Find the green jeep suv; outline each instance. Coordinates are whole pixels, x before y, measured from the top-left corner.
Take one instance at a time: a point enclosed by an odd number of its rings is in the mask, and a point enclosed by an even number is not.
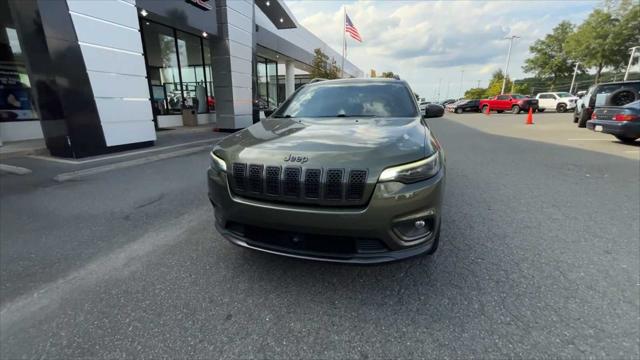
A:
[[[229,136],[217,144],[211,153],[211,165],[208,171],[209,198],[215,210],[215,220],[218,231],[231,242],[242,247],[298,258],[347,263],[378,263],[396,260],[424,253],[434,253],[438,246],[445,175],[445,162],[443,150],[425,121],[429,113],[442,117],[441,109],[426,108],[426,114],[421,114],[414,95],[406,82],[393,79],[349,79],[313,82],[299,89],[266,119]]]

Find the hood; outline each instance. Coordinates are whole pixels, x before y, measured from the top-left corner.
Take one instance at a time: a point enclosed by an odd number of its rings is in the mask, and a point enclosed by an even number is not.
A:
[[[347,118],[315,119],[266,119],[226,138],[216,145],[215,151],[229,163],[238,162],[283,166],[288,165],[296,165],[307,167],[369,169],[370,173],[379,173],[386,167],[418,160],[434,152],[430,139],[431,135],[429,129],[421,123],[421,118]],[[300,158],[300,161],[284,161],[288,157]]]

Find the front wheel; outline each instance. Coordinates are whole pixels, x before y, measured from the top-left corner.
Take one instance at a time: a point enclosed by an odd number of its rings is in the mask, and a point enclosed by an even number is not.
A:
[[[464,113],[462,112],[464,111],[460,108],[456,108],[455,111],[455,113],[460,114]]]
[[[616,138],[622,142],[626,144],[631,144],[635,142],[638,138],[630,137],[615,135]]]
[[[537,111],[541,113],[545,111],[545,108],[538,108]]]
[[[518,105],[514,105],[512,108],[512,113],[515,114],[519,114],[521,110],[519,106]]]
[[[556,111],[560,113],[564,113],[567,109],[567,108],[566,104],[561,104],[563,103],[559,104],[558,104],[556,108]]]
[[[586,111],[582,111],[582,112],[578,121],[578,127],[581,128],[585,128],[586,126],[586,122],[588,121],[589,117],[588,113]]]

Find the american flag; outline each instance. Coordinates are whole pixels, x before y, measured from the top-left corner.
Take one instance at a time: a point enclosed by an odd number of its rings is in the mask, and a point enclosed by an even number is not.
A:
[[[345,12],[345,29],[346,33],[349,33],[351,37],[359,42],[362,42],[362,39],[357,29],[353,24],[348,15]]]

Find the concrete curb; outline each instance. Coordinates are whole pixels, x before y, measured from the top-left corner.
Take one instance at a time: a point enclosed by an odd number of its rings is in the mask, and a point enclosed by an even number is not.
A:
[[[0,172],[4,173],[8,173],[18,175],[25,175],[30,174],[33,172],[31,170],[26,168],[15,166],[4,164],[0,164]]]
[[[211,145],[207,145],[205,146],[200,146],[176,151],[169,153],[160,154],[136,159],[96,167],[64,173],[55,176],[53,179],[58,182],[63,182],[78,178],[97,174],[113,170],[135,166],[157,161],[190,154],[205,150],[211,149]]]

